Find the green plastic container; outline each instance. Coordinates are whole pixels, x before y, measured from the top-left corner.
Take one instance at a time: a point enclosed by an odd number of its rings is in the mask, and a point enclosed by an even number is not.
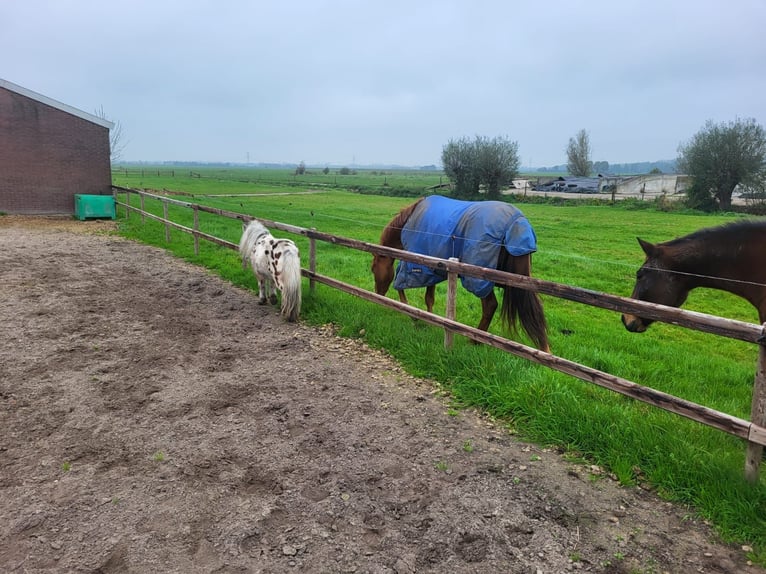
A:
[[[113,196],[107,195],[97,195],[75,194],[75,217],[80,220],[96,218],[106,218],[115,219],[116,215],[115,201]]]

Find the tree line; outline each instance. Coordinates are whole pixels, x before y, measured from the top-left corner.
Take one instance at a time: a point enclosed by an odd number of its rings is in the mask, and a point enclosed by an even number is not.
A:
[[[750,197],[766,201],[766,131],[753,119],[737,119],[731,122],[717,123],[710,121],[688,141],[679,144],[676,165],[681,172],[691,177],[692,183],[687,191],[686,202],[689,207],[706,211],[727,210],[731,208],[733,193],[738,187]],[[465,199],[477,199],[482,193],[487,200],[500,198],[500,191],[518,176],[520,162],[517,143],[504,136],[493,137],[477,136],[451,140],[442,148],[442,166],[451,183],[454,197]],[[609,162],[592,162],[589,134],[583,129],[570,139],[566,148],[568,173],[574,176],[587,177],[594,173],[605,173],[609,171]]]

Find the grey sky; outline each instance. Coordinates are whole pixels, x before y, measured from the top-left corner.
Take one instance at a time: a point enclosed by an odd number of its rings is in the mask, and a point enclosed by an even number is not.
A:
[[[566,143],[580,128],[589,131],[593,159],[619,163],[676,158],[678,145],[699,131],[709,119],[720,123],[746,117],[766,124],[766,3],[762,0],[607,0],[325,1],[165,0],[159,1],[3,0],[0,4],[0,77],[91,114],[102,107],[109,119],[120,121],[124,132],[124,160],[299,162],[310,164],[439,164],[443,144],[464,136],[503,136],[518,142],[522,165],[545,166],[566,163]]]

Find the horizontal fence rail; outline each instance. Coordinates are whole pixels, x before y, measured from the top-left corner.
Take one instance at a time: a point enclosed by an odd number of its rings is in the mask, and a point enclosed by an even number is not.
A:
[[[166,226],[166,240],[171,227],[194,236],[234,250],[239,245],[198,231],[196,213],[200,211],[247,222],[256,218],[268,227],[307,237],[310,241],[310,269],[302,269],[302,275],[308,278],[312,286],[317,282],[393,309],[423,321],[580,379],[717,429],[747,441],[745,476],[749,482],[757,482],[766,436],[766,326],[762,326],[566,285],[459,262],[455,260],[445,260],[321,232],[310,229],[230,211],[205,206],[139,190],[113,186],[114,192],[127,193],[126,203],[115,201],[125,209],[128,217],[131,211],[161,222]],[[475,276],[495,282],[618,312],[638,315],[687,328],[758,344],[759,355],[753,391],[750,421],[745,420],[627,380],[466,325],[317,273],[315,266],[316,240],[425,265],[443,271],[453,278],[462,275]],[[195,210],[195,229],[169,221],[166,216],[168,203]],[[163,218],[143,210],[143,197],[154,199],[163,203],[165,214]],[[138,194],[142,200],[142,209],[130,205],[130,194]]]

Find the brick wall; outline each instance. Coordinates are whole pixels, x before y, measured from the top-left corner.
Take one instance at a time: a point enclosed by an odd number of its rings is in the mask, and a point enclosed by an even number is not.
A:
[[[59,109],[0,86],[0,212],[15,214],[61,214],[74,213],[74,194],[111,194],[111,182],[109,129]]]

